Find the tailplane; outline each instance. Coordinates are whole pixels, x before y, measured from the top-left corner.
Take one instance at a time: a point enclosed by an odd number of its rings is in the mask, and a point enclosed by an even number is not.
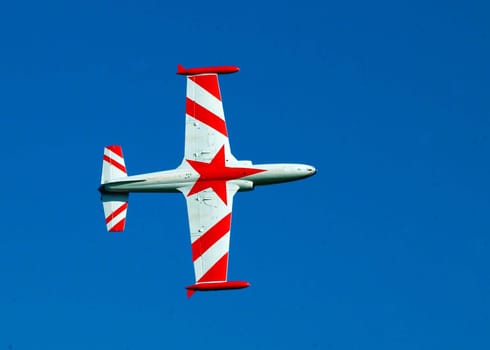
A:
[[[129,193],[103,193],[101,198],[103,206],[106,225],[107,231],[112,232],[122,232],[125,226],[128,202]]]
[[[124,159],[121,146],[117,145],[111,145],[104,148],[103,164],[102,171],[101,182],[102,184],[126,177],[127,177],[127,173]]]
[[[104,148],[103,164],[102,169],[101,184],[101,198],[103,206],[107,231],[112,232],[120,232],[124,230],[125,225],[129,193],[113,193],[105,192],[103,189],[104,184],[114,181],[123,179],[127,177],[127,172],[121,146],[117,145],[111,145]]]

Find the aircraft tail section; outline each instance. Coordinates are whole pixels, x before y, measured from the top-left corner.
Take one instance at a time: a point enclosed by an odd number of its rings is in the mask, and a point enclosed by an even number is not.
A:
[[[112,232],[121,232],[124,230],[126,218],[128,203],[129,193],[103,193],[101,198],[103,206],[106,225],[107,231]]]
[[[127,177],[127,173],[124,159],[121,146],[117,145],[111,145],[104,148],[103,164],[102,169],[101,183],[104,184],[109,182]]]
[[[117,145],[111,145],[104,148],[103,164],[102,168],[101,185],[101,195],[107,231],[112,232],[120,232],[124,230],[128,203],[129,193],[110,193],[103,190],[104,184],[114,181],[119,181],[127,177],[127,172],[121,146]]]

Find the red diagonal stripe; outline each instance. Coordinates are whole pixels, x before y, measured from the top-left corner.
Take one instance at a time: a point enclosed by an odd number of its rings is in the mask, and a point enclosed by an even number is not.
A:
[[[123,158],[123,155],[121,146],[117,145],[113,145],[105,147],[110,150],[122,158]]]
[[[204,123],[219,132],[225,136],[227,136],[227,132],[226,125],[225,121],[218,116],[214,114],[197,103],[186,97],[186,112],[187,114]]]
[[[197,281],[198,283],[202,282],[225,281],[226,281],[227,277],[228,254],[229,253],[226,253],[218,261]]]
[[[221,238],[230,231],[231,223],[231,213],[227,215],[217,223],[196,240],[192,244],[192,260],[194,261],[197,259],[212,246]]]
[[[124,230],[125,222],[125,218],[124,218],[121,220],[108,231],[110,232],[120,232]]]
[[[104,155],[103,159],[112,165],[119,169],[125,173],[126,173],[126,169],[124,165],[123,165],[106,155]]]
[[[193,76],[188,77],[197,84],[215,97],[221,101],[221,98],[217,75],[213,74],[209,75],[205,75]]]
[[[107,224],[111,221],[118,215],[127,208],[128,204],[128,202],[124,202],[121,206],[111,213],[110,215],[106,217],[106,224]]]

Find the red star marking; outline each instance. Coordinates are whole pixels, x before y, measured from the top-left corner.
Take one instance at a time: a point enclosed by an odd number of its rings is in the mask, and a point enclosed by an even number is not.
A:
[[[222,146],[210,163],[191,160],[186,161],[198,172],[200,176],[191,189],[187,196],[190,196],[206,189],[211,188],[226,205],[227,203],[227,194],[226,185],[227,181],[241,178],[265,171],[265,170],[250,168],[228,167],[226,165],[224,145]]]

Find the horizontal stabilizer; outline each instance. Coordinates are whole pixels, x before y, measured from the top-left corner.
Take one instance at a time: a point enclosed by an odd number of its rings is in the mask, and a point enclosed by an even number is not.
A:
[[[104,152],[103,161],[101,181],[102,184],[127,177],[127,173],[124,159],[121,146],[117,145],[113,145],[104,147]]]
[[[124,230],[128,205],[128,201],[129,193],[102,193],[102,201],[107,231],[112,232],[121,232]]]

